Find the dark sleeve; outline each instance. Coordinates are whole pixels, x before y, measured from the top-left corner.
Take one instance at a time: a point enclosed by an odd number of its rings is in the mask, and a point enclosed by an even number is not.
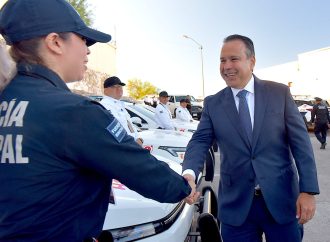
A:
[[[150,152],[142,148],[124,131],[122,140],[118,141],[107,128],[114,121],[114,117],[107,111],[100,106],[84,100],[83,104],[74,105],[63,112],[62,116],[66,125],[59,132],[63,132],[64,138],[63,147],[64,147],[66,159],[85,169],[89,169],[97,172],[106,179],[117,179],[131,189],[146,197],[162,202],[178,202],[190,194],[190,187],[184,178],[175,172],[164,162],[158,160],[150,154]]]
[[[208,97],[204,101],[204,106],[201,117],[200,122],[197,129],[194,133],[191,139],[188,144],[184,159],[183,166],[183,171],[187,169],[192,169],[195,173],[197,177],[201,170],[202,171],[205,159],[206,154],[211,146],[214,139],[214,135],[213,126],[209,116],[209,111],[210,111],[208,103]]]
[[[291,95],[288,87],[286,90],[285,113],[285,121],[291,152],[294,158],[296,166],[298,171],[299,177],[299,182],[300,192],[312,192],[318,194],[319,190],[315,160],[313,151],[310,139],[304,123]]]
[[[311,113],[311,122],[314,123],[316,113],[317,109],[317,105],[314,105],[312,110]]]

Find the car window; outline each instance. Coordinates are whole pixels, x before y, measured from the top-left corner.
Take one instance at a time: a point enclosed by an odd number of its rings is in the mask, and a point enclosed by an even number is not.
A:
[[[86,96],[95,101],[96,101],[100,102],[103,98],[103,96],[93,95],[89,96]]]
[[[170,102],[174,102],[174,96],[170,96],[169,101]]]
[[[176,102],[180,102],[182,99],[186,99],[186,96],[183,96],[179,95],[181,96],[176,96]]]
[[[149,119],[154,120],[154,117],[155,113],[150,110],[147,109],[140,106],[135,105],[131,105],[130,107],[140,113],[144,115],[149,118]]]
[[[312,100],[294,100],[296,104],[298,107],[305,104],[308,105],[313,106],[314,105]]]
[[[196,102],[198,101],[192,96],[190,96],[191,101]]]
[[[147,124],[147,121],[140,116],[139,116],[135,113],[128,109],[126,109],[130,116],[131,117],[136,117],[140,118],[142,123],[145,124]]]

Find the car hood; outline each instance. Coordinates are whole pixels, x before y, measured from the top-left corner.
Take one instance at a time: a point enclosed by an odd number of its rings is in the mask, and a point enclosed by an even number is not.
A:
[[[186,131],[184,132],[189,131],[196,131],[197,129],[197,127],[199,123],[199,121],[193,120],[193,122],[184,122],[177,119],[173,119],[173,122],[175,126],[176,126],[179,131]]]
[[[115,204],[109,204],[108,210],[104,224],[103,229],[112,229],[136,225],[151,222],[165,217],[171,213],[177,205],[177,204],[160,203],[150,199],[148,199],[135,192],[131,190],[127,187],[119,182],[114,180],[112,186],[112,190],[114,194],[115,198]],[[182,167],[175,162],[159,156],[155,156],[156,158],[165,162],[175,171],[181,175]]]
[[[304,104],[298,107],[299,112],[306,112],[314,108],[313,107],[313,106],[306,104]]]
[[[192,134],[187,132],[183,132],[170,130],[152,129],[148,130],[147,130],[139,132],[139,136],[145,140],[146,142],[153,143],[160,143],[163,145],[173,146],[180,147],[186,147],[188,143],[192,136]]]

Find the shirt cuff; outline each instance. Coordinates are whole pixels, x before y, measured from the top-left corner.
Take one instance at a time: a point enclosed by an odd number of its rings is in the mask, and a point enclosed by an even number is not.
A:
[[[191,169],[187,169],[182,172],[182,176],[183,176],[187,174],[192,175],[194,179],[195,180],[196,180],[196,176],[195,172]]]

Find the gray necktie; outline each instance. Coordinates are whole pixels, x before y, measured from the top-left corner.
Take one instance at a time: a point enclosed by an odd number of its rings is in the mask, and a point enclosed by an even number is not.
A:
[[[246,94],[249,92],[247,91],[243,89],[244,90],[239,91],[237,95],[236,95],[239,99],[239,117],[241,124],[244,128],[248,137],[251,145],[252,143],[252,126],[250,114],[246,98]]]

